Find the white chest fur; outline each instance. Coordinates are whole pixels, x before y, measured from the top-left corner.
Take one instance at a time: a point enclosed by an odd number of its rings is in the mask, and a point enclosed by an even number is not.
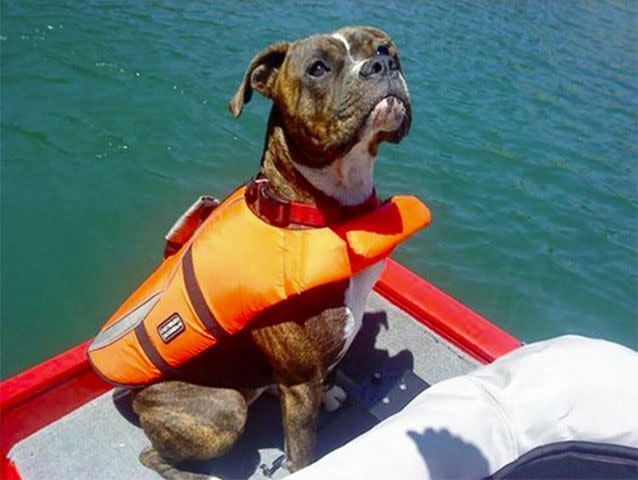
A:
[[[350,279],[349,286],[345,293],[344,299],[346,314],[346,321],[344,326],[343,337],[344,343],[341,351],[327,370],[330,371],[338,364],[347,352],[361,327],[367,298],[378,279],[385,263],[385,259],[356,274]],[[340,408],[347,398],[345,391],[339,386],[335,384],[323,392],[322,404],[325,411],[332,412]],[[263,388],[258,391],[251,403],[267,389]],[[269,391],[278,396],[277,390],[271,386]]]
[[[344,356],[362,325],[362,319],[365,312],[365,307],[367,298],[378,278],[384,265],[385,261],[381,261],[356,274],[355,276],[351,278],[349,286],[345,293],[346,321],[344,329],[344,344],[342,349],[335,364]]]
[[[337,159],[328,166],[319,169],[313,168],[293,162],[298,171],[314,186],[327,195],[338,200],[342,205],[349,206],[361,204],[367,200],[372,193],[374,186],[373,172],[375,158],[370,155],[368,146],[372,137],[376,130],[372,130],[366,135],[345,155]]]
[[[316,168],[292,162],[296,169],[316,188],[328,196],[334,198],[343,206],[359,205],[367,200],[373,192],[374,186],[373,174],[375,157],[369,145],[379,131],[393,131],[398,128],[405,114],[405,107],[398,102],[392,102],[388,99],[382,99],[370,114],[360,140],[344,155],[323,168]],[[368,295],[377,281],[385,261],[381,261],[360,272],[351,279],[344,300],[347,315],[344,331],[344,346],[331,369],[339,362],[350,346],[354,338],[360,329]],[[335,37],[344,42],[345,46],[350,48],[342,35]]]

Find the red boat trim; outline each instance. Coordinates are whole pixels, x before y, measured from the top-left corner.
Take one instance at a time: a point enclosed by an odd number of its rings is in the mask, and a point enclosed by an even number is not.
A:
[[[4,457],[3,460],[2,470],[0,470],[2,474],[0,478],[3,478],[7,480],[21,480],[21,477],[14,463]]]
[[[2,457],[0,467],[0,478],[19,480],[20,476],[14,464],[6,457],[13,445],[89,401],[110,390],[112,386],[103,380],[91,369],[86,352],[91,341],[88,341],[0,383],[0,453]],[[483,363],[487,363],[520,346],[519,341],[411,271],[389,258],[375,290],[385,298],[458,347]]]
[[[483,363],[488,363],[505,354],[521,346],[521,342],[509,334],[402,265],[389,258],[380,278],[374,288],[378,293],[444,338]]]
[[[86,353],[90,340],[0,383],[0,453],[2,457],[0,468],[0,478],[19,479],[20,475],[15,466],[7,457],[7,453],[16,443],[112,388],[111,386],[94,373],[89,364]]]

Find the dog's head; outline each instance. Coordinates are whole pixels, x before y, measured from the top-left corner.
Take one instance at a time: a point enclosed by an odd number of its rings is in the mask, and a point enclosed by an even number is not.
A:
[[[368,147],[375,153],[377,145],[382,141],[397,143],[407,134],[411,120],[410,98],[402,70],[398,51],[392,39],[383,31],[369,27],[347,27],[330,34],[316,35],[290,43],[274,44],[255,56],[248,68],[243,81],[229,105],[232,115],[238,117],[255,90],[272,100],[285,129],[288,143],[294,148],[305,153],[297,160],[310,167],[318,168],[329,164],[337,158],[342,157],[367,136]]]

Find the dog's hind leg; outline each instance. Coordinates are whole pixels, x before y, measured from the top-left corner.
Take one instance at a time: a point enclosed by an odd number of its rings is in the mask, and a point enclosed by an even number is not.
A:
[[[238,391],[230,389],[205,387],[177,381],[168,381],[155,384],[145,388],[137,394],[133,402],[134,411],[139,415],[141,426],[151,442],[152,448],[144,451],[140,456],[142,463],[156,471],[166,478],[177,479],[206,478],[178,470],[181,462],[205,460],[218,457],[231,449],[243,432],[247,415],[247,408],[245,399]]]
[[[155,471],[167,480],[210,480],[211,476],[203,474],[181,470],[178,465],[171,463],[165,459],[152,447],[147,447],[140,453],[139,458],[140,462],[147,467]]]

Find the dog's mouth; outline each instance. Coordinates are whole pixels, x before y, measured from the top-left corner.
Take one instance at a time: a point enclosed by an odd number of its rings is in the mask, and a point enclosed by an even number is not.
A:
[[[400,94],[391,93],[383,96],[373,103],[355,137],[357,142],[361,140],[366,131],[375,132],[374,143],[378,145],[381,141],[387,141],[393,143],[399,143],[403,137],[407,134],[411,123],[411,111],[409,101]]]
[[[404,101],[396,95],[391,94],[384,97],[374,105],[368,116],[368,120],[371,124],[373,130],[391,133],[398,131],[407,119],[408,115],[408,110]]]

